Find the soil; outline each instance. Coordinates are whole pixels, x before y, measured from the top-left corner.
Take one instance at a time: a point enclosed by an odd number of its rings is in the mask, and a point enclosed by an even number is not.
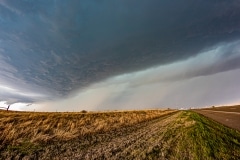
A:
[[[155,119],[133,125],[132,126],[119,128],[108,132],[98,133],[88,135],[67,141],[65,143],[56,141],[55,143],[47,144],[44,146],[34,154],[28,155],[12,155],[16,159],[48,159],[63,160],[74,159],[79,160],[92,159],[108,159],[115,160],[122,159],[126,160],[139,159],[149,159],[164,160],[169,159],[173,160],[186,159],[195,159],[193,147],[191,141],[186,140],[187,136],[186,129],[194,125],[194,121],[187,120],[188,114],[181,112],[174,112]]]
[[[165,159],[171,154],[167,154],[173,149],[174,144],[173,140],[178,137],[177,135],[174,139],[168,137],[170,127],[173,131],[177,126],[172,126],[175,121],[180,114],[180,112],[172,114],[153,120],[133,126],[119,129],[111,132],[93,135],[88,136],[83,138],[80,138],[76,141],[72,141],[71,147],[69,146],[69,150],[65,151],[58,150],[58,148],[68,148],[68,147],[59,146],[57,142],[51,150],[52,153],[44,154],[39,155],[50,155],[54,153],[61,156],[52,156],[55,157],[61,157],[61,159],[68,159],[68,157],[73,157],[76,159],[133,159],[148,159],[153,153],[154,159]],[[38,157],[41,159],[47,159],[51,157]],[[155,151],[158,155],[154,155]]]

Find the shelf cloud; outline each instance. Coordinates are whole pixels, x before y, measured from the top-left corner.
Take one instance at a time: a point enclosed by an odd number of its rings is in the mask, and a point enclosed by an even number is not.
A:
[[[42,104],[42,108],[49,110],[54,109],[46,104],[56,105],[61,99],[65,99],[66,103],[60,110],[67,110],[66,104],[70,104],[76,108],[107,109],[136,108],[158,106],[168,105],[172,107],[189,105],[196,106],[210,105],[218,102],[222,104],[238,101],[235,95],[239,93],[233,89],[238,87],[235,80],[239,79],[240,55],[239,50],[240,38],[240,6],[239,0],[220,1],[188,0],[179,1],[155,0],[144,1],[130,0],[114,1],[100,0],[85,0],[81,1],[75,0],[70,1],[58,0],[43,1],[39,0],[32,1],[18,0],[0,0],[0,100],[9,103],[25,103]],[[215,96],[202,100],[203,95],[215,89],[220,92],[217,87],[229,92],[229,96],[222,97],[219,92],[219,97]],[[195,84],[200,88],[199,92],[191,93],[191,89]],[[187,103],[178,101],[179,97]],[[172,99],[166,98],[167,92]],[[174,94],[182,91],[181,95]],[[200,93],[200,89],[205,90]],[[191,98],[186,98],[191,94]],[[26,108],[34,107],[31,105]]]

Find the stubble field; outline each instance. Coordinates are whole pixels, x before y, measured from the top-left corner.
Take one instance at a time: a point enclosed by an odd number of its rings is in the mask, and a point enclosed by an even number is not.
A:
[[[233,129],[228,128],[203,116],[191,111],[159,110],[145,110],[141,111],[106,112],[92,113],[51,113],[17,112],[12,112],[0,111],[0,159],[82,159],[177,159],[240,159],[240,133]]]

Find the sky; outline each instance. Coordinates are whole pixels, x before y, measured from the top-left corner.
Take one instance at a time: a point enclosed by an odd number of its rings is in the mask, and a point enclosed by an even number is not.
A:
[[[130,0],[68,0],[0,0],[0,107],[10,104],[12,110],[63,111],[143,109],[152,108],[185,108],[240,104],[240,0],[171,0]]]

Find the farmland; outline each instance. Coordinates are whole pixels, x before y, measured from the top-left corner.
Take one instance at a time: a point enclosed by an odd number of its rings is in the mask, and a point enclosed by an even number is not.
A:
[[[213,106],[209,108],[201,109],[202,110],[217,111],[232,112],[239,112],[240,114],[240,105],[237,105],[233,106],[225,106],[215,107]]]
[[[195,112],[199,113],[203,115],[229,127],[240,131],[240,106],[238,105],[234,106],[230,106],[214,107],[202,109],[195,110]]]
[[[233,129],[228,128],[195,112],[189,111],[161,110],[143,110],[141,111],[103,112],[81,113],[48,113],[26,112],[12,112],[0,111],[0,154],[2,159],[97,159],[240,159],[240,133]]]

